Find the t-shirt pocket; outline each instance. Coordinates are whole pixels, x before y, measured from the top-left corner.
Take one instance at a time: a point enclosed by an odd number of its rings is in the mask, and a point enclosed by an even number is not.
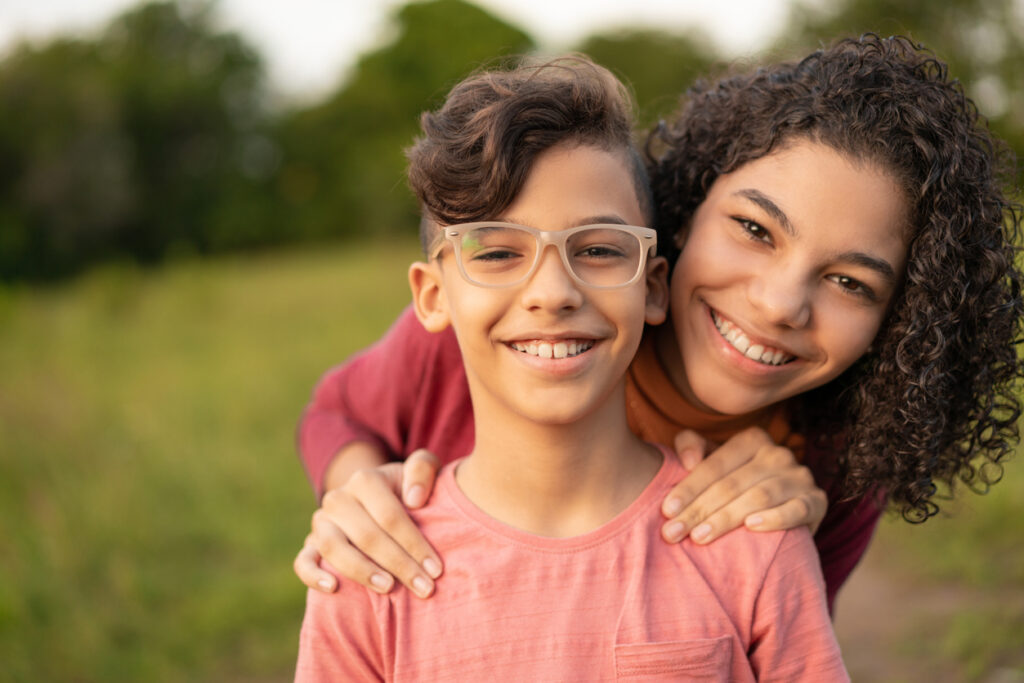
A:
[[[615,645],[615,658],[616,680],[621,681],[691,681],[726,682],[730,680],[732,653],[731,635],[716,638]]]

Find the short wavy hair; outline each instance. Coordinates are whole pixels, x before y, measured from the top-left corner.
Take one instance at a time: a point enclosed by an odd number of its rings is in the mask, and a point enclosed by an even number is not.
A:
[[[407,151],[409,184],[420,202],[425,220],[421,222],[420,239],[425,252],[435,237],[436,226],[493,219],[517,197],[538,154],[560,144],[587,145],[610,151],[622,151],[631,173],[639,204],[649,224],[653,224],[653,203],[645,162],[633,141],[634,107],[629,91],[611,72],[577,53],[546,61],[520,57],[506,65],[479,71],[453,87],[440,109],[421,114],[422,134]]]
[[[834,381],[794,399],[798,428],[835,454],[832,475],[848,498],[874,493],[887,497],[909,521],[922,521],[937,512],[938,481],[952,489],[958,479],[974,488],[986,488],[1002,476],[1001,460],[1014,449],[1021,406],[1016,393],[1023,370],[1017,351],[1022,315],[1021,274],[1016,263],[1022,215],[1020,205],[1009,199],[1002,188],[1013,178],[1013,155],[992,137],[974,105],[938,58],[907,38],[866,35],[858,39],[844,39],[805,58],[697,84],[685,94],[675,118],[653,130],[646,145],[659,224],[672,231],[683,231],[717,177],[801,139],[827,144],[844,155],[888,169],[909,200],[912,231],[905,279],[869,353]]]

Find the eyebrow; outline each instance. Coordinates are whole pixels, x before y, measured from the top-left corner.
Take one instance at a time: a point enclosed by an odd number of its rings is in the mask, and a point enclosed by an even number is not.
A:
[[[878,258],[862,252],[845,252],[835,257],[840,261],[862,266],[875,271],[881,276],[890,284],[895,283],[897,279],[895,271],[891,264],[883,259]]]
[[[868,268],[876,272],[890,284],[895,283],[897,279],[895,269],[888,261],[863,252],[846,252],[836,255],[836,260]],[[777,221],[786,233],[792,236],[796,235],[795,228],[783,210],[769,197],[758,190],[750,188],[737,191],[734,194],[753,202]]]
[[[744,189],[738,191],[734,194],[742,197],[756,204],[775,219],[790,236],[795,235],[795,229],[785,213],[773,200],[763,193],[755,189]]]

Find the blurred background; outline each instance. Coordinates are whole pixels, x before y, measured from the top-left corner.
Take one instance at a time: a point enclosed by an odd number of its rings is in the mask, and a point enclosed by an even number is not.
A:
[[[940,9],[927,0],[854,0],[711,4],[700,12],[667,14],[690,3],[638,2],[615,15],[585,3],[427,1],[322,3],[323,22],[314,2],[301,23],[250,16],[241,2],[107,2],[108,10],[89,15],[84,4],[48,0],[18,8],[0,3],[0,681],[275,681],[291,679],[305,592],[289,568],[308,526],[315,501],[294,451],[294,425],[320,374],[378,337],[408,301],[404,269],[417,256],[415,203],[405,185],[403,149],[417,132],[417,113],[440,103],[449,87],[480,64],[509,53],[584,51],[632,84],[644,126],[671,110],[688,83],[734,65],[803,54],[841,35],[908,33],[943,57],[1000,136],[1024,154],[1024,0],[954,0]],[[1024,681],[1024,475],[1018,458],[1006,464],[1004,479],[983,497],[962,489],[924,526],[889,518],[838,603],[837,628],[854,681]],[[309,62],[295,55],[296,41],[323,50]]]

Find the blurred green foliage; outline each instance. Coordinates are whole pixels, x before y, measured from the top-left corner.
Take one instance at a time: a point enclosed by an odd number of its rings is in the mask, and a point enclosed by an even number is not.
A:
[[[59,277],[110,255],[126,255],[144,263],[157,261],[174,248],[208,251],[218,246],[213,218],[233,195],[232,187],[239,177],[256,174],[252,150],[265,143],[261,60],[238,36],[213,31],[209,6],[159,3],[140,6],[115,19],[96,41],[61,39],[40,48],[21,45],[0,66],[0,279]]]
[[[414,233],[418,210],[405,185],[403,152],[418,132],[418,113],[439,104],[450,87],[470,71],[506,55],[537,51],[531,36],[465,0],[424,0],[395,9],[386,40],[361,58],[335,92],[308,107],[272,108],[260,55],[238,35],[220,30],[214,20],[215,0],[159,0],[127,10],[94,38],[59,38],[41,46],[19,45],[0,64],[0,282],[62,278],[97,262],[126,259],[147,265],[181,254],[206,254],[293,242]],[[1015,0],[958,0],[939,12],[924,0],[846,0],[828,4],[800,0],[772,54],[799,55],[839,35],[904,32],[922,40],[948,61],[1001,135],[1017,150],[1024,150],[1024,125],[1016,114],[1024,107],[1024,13]],[[635,90],[642,129],[671,111],[686,87],[702,74],[719,72],[730,65],[704,34],[626,28],[587,38],[577,47],[620,75]]]
[[[344,236],[412,234],[418,223],[418,208],[405,183],[405,158],[403,152],[418,132],[419,112],[439,106],[449,88],[474,69],[501,56],[528,52],[535,46],[525,33],[508,25],[463,0],[435,0],[428,3],[404,5],[394,16],[396,36],[392,42],[360,58],[347,84],[321,104],[285,115],[279,126],[281,144],[286,151],[277,186],[291,236],[304,239]]]
[[[578,47],[580,51],[591,56],[595,61],[610,68],[618,76],[631,86],[638,105],[638,127],[642,132],[677,108],[680,96],[693,82],[708,72],[716,62],[716,51],[707,37],[695,31],[688,34],[676,35],[652,29],[627,29],[619,32],[591,36]]]

